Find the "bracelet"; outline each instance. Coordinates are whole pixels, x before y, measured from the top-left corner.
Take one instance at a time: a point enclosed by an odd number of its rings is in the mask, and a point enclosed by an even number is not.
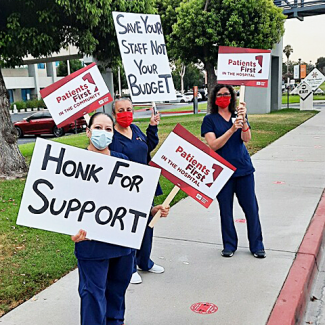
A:
[[[242,129],[242,132],[247,132],[250,128],[249,127],[245,130]]]

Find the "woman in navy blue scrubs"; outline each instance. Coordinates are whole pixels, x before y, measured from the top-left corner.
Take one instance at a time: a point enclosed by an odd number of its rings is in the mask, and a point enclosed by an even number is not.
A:
[[[250,141],[251,137],[250,127],[247,119],[245,102],[240,103],[236,112],[236,96],[233,88],[228,85],[217,84],[211,94],[211,111],[209,115],[205,116],[201,128],[201,135],[204,136],[210,148],[237,168],[235,172],[217,196],[220,211],[223,245],[223,249],[221,255],[225,257],[232,257],[237,249],[238,240],[233,218],[233,201],[235,193],[246,218],[249,244],[249,248],[254,257],[259,258],[265,258],[266,256],[263,243],[262,232],[259,218],[258,205],[255,193],[254,168],[247,150],[244,143]]]
[[[158,125],[160,118],[159,113],[155,115],[153,113],[145,136],[138,126],[132,124],[133,118],[133,106],[131,101],[125,97],[114,101],[112,111],[116,120],[114,137],[109,149],[125,154],[131,161],[143,164],[148,164],[150,160],[150,152],[155,149],[159,142],[158,133]],[[158,274],[164,272],[164,268],[154,263],[150,257],[152,247],[153,229],[147,226],[145,232],[144,238],[140,250],[135,251],[135,258],[131,283],[138,284],[142,282],[141,277],[137,271],[137,267],[142,270]],[[159,183],[155,195],[161,195],[162,193]],[[152,219],[151,215],[148,222]]]
[[[79,292],[81,300],[81,325],[120,325],[124,324],[125,303],[125,293],[131,279],[133,267],[133,250],[129,248],[97,241],[86,239],[87,234],[85,230],[80,230],[76,235],[71,237],[75,243],[75,254],[78,260],[79,280]],[[125,155],[109,150],[108,146],[111,142],[113,137],[114,125],[112,118],[104,113],[96,113],[90,118],[89,125],[86,132],[90,142],[87,149],[91,151],[124,159],[128,159]],[[160,209],[164,217],[168,216],[169,207],[163,209],[161,205],[152,208],[151,213],[155,213]]]

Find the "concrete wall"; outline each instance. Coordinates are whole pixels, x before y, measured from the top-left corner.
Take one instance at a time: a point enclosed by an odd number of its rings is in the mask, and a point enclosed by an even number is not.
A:
[[[282,101],[282,67],[283,43],[282,39],[274,48],[271,53],[271,58],[269,80],[268,87],[266,88],[246,87],[245,99],[247,106],[248,114],[262,114],[281,109]]]

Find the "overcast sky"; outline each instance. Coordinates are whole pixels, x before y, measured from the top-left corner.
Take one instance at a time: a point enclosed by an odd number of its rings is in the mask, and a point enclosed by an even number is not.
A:
[[[283,40],[283,46],[291,45],[293,49],[293,52],[290,57],[290,60],[296,61],[300,58],[304,61],[308,63],[312,60],[312,65],[316,63],[317,58],[321,57],[325,57],[325,15],[320,15],[318,16],[308,17],[303,20],[305,21],[300,21],[297,19],[288,19],[285,23],[285,32]],[[286,58],[284,54],[283,59],[286,62]]]

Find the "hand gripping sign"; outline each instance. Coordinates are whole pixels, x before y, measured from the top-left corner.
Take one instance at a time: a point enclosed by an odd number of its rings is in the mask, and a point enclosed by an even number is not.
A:
[[[81,69],[58,81],[46,88],[40,91],[41,95],[53,118],[58,127],[61,127],[70,123],[82,116],[89,113],[110,102],[113,100],[96,64],[93,63],[88,66]]]
[[[170,67],[161,23],[159,15],[139,14],[120,12],[113,12],[113,16],[117,37],[131,97],[134,103],[141,102],[151,102],[155,111],[155,101],[163,101],[176,99],[175,91]]]
[[[42,139],[37,139],[16,224],[65,234],[74,235],[81,229],[87,230],[87,238],[118,245],[139,249],[142,241],[153,199],[160,174],[160,170],[144,165],[121,159],[85,150]]]
[[[236,169],[236,168],[216,153],[179,124],[177,125],[164,142],[150,162],[150,165],[161,169],[162,175],[172,182],[175,186],[170,196],[166,198],[167,202],[162,205],[169,204],[180,188],[181,189],[205,207],[208,208],[217,195]],[[158,217],[149,224],[153,226],[158,218]]]
[[[241,86],[240,93],[240,102],[244,102],[244,94],[245,90],[244,86],[263,87],[268,87],[269,70],[271,50],[268,50],[230,47],[226,46],[219,46],[218,59],[217,80],[219,84],[239,85]]]

